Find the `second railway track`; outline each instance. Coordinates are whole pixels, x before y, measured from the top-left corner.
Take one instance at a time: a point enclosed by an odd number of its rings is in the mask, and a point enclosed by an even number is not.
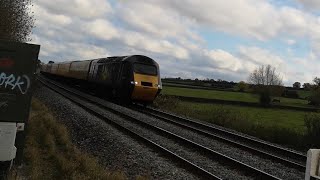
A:
[[[243,178],[262,179],[281,179],[286,176],[280,178],[276,176],[258,169],[226,155],[211,149],[201,144],[200,144],[166,129],[159,127],[135,117],[135,113],[131,114],[125,113],[120,109],[123,107],[112,108],[108,106],[109,102],[78,91],[74,89],[65,87],[54,82],[42,79],[41,81],[49,87],[73,101],[92,113],[102,118],[106,119],[106,115],[102,110],[107,110],[112,113],[127,121],[127,122],[123,124],[112,121],[113,124],[124,131],[128,132],[131,135],[165,154],[176,161],[181,165],[201,178],[206,179],[239,179]],[[192,158],[193,155],[198,158]],[[219,172],[220,170],[224,170],[224,172]]]
[[[189,129],[197,133],[201,134],[210,138],[218,139],[219,140],[233,145],[251,152],[274,160],[296,169],[300,171],[304,171],[306,167],[305,168],[305,164],[307,159],[306,155],[285,148],[260,140],[243,135],[226,130],[213,125],[207,124],[190,119],[176,115],[152,108],[145,108],[141,106],[132,106],[132,108],[136,110],[167,122],[184,128]]]

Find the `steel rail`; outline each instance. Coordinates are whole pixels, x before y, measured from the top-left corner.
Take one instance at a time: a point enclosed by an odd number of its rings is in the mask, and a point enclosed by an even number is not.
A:
[[[252,177],[262,179],[280,179],[270,174],[256,168],[248,165],[237,160],[229,157],[218,152],[212,150],[206,147],[175,134],[159,127],[154,126],[148,123],[142,121],[136,118],[114,109],[107,106],[104,101],[98,98],[86,94],[73,89],[64,87],[56,83],[49,81],[52,84],[66,91],[81,97],[85,99],[90,102],[102,107],[128,120],[131,120],[131,122],[138,124],[149,129],[152,129],[162,135],[171,139],[175,139],[185,146],[196,148],[200,152],[204,154],[211,159],[233,168],[237,170],[241,170],[242,174]]]
[[[221,180],[223,179],[209,172],[195,164],[182,157],[160,145],[154,142],[127,128],[123,126],[119,123],[111,119],[110,119],[102,114],[95,111],[92,107],[87,107],[88,103],[79,99],[80,98],[74,97],[74,96],[57,89],[57,88],[45,83],[44,81],[38,78],[39,81],[46,86],[61,95],[70,100],[90,113],[106,121],[115,127],[119,130],[129,135],[139,141],[142,141],[155,150],[158,151],[175,160],[174,162],[179,162],[180,166],[187,169],[188,170],[192,173],[198,176],[202,179],[214,179]],[[72,93],[71,92],[64,89],[66,91],[70,93]]]
[[[252,144],[257,147],[260,147],[260,149],[269,150],[273,152],[277,152],[277,154],[280,154],[286,157],[293,159],[298,162],[305,163],[307,159],[307,156],[297,152],[278,146],[275,145],[267,142],[256,139],[240,134],[233,132],[214,126],[200,122],[192,120],[188,118],[181,117],[176,115],[151,108],[144,108],[148,110],[147,111],[155,113],[165,118],[173,119],[180,122],[184,123],[188,123],[194,127],[200,128],[207,131],[216,133],[221,135],[224,137],[229,137],[238,140],[244,141],[248,143]],[[295,166],[300,169],[300,168],[304,167],[305,170],[305,165],[303,165],[299,163],[296,163],[301,165],[299,165]],[[297,167],[300,166],[302,167]]]
[[[301,171],[305,171],[305,165],[304,165],[298,163],[270,153],[263,151],[257,148],[252,147],[238,142],[237,141],[233,141],[227,138],[202,130],[192,126],[181,123],[165,117],[163,117],[157,114],[151,112],[147,110],[142,110],[138,108],[134,107],[133,106],[134,110],[135,110],[145,114],[147,114],[158,119],[160,119],[168,123],[176,125],[183,128],[188,129],[199,134],[201,134],[207,137],[214,138],[242,149],[261,156],[265,156],[269,158],[277,161],[290,167],[297,169]]]

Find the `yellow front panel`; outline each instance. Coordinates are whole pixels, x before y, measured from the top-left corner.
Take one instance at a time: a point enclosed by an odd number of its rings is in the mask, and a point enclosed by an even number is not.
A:
[[[134,73],[134,81],[138,83],[137,85],[136,83],[132,94],[132,99],[134,100],[149,101],[153,101],[157,93],[158,89],[158,76],[146,75]],[[151,83],[151,86],[142,85],[143,81],[145,83]]]

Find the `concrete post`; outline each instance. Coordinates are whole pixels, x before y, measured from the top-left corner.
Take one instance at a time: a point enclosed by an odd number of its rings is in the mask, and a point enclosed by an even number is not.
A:
[[[320,149],[310,149],[307,154],[307,160],[305,176],[305,180],[320,180]]]

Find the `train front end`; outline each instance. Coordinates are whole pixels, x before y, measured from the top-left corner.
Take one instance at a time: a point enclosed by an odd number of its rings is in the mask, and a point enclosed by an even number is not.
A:
[[[133,76],[133,81],[129,82],[134,86],[131,96],[132,101],[137,102],[141,102],[145,104],[149,104],[153,102],[153,101],[157,96],[160,92],[162,88],[162,85],[160,77],[160,72],[158,63],[153,60],[152,59],[145,56],[137,56],[132,64]]]

